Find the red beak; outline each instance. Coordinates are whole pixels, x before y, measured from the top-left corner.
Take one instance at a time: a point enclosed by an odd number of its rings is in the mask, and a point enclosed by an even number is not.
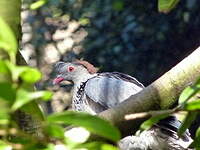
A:
[[[62,77],[56,77],[53,81],[54,86],[56,84],[58,84],[64,80],[64,78]]]

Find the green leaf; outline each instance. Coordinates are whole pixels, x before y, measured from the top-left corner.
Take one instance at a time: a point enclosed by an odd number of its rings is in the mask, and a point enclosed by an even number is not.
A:
[[[11,72],[9,70],[5,62],[5,61],[0,60],[0,82],[7,82],[12,80]]]
[[[0,73],[9,73],[9,70],[5,62],[5,61],[0,60]]]
[[[158,8],[159,12],[167,13],[173,9],[173,7],[174,9],[177,4],[178,4],[179,0],[158,0]]]
[[[4,125],[8,124],[10,120],[10,116],[9,115],[5,110],[1,110],[0,113],[0,125]]]
[[[0,82],[0,100],[5,100],[11,102],[13,102],[15,99],[15,91],[12,87],[12,84],[8,82]]]
[[[45,100],[50,99],[52,95],[51,92],[47,91],[46,91],[30,92],[22,88],[21,88],[17,90],[16,96],[16,100],[12,106],[11,109],[13,111],[15,111],[24,105],[32,101],[40,98],[41,99]]]
[[[196,150],[199,150],[200,148],[200,126],[196,131],[195,138],[191,145],[188,147],[196,148]]]
[[[52,137],[61,138],[61,139],[64,138],[64,130],[61,126],[54,124],[48,124],[45,128],[44,130],[48,135]]]
[[[29,96],[29,92],[24,89],[18,89],[16,95],[16,100],[13,105],[12,104],[11,110],[14,111],[18,109],[25,104],[31,101]]]
[[[187,101],[191,98],[197,93],[199,92],[200,88],[200,87],[196,86],[196,83],[194,86],[188,87],[184,89],[179,98],[179,104],[185,103]]]
[[[200,126],[196,131],[195,137],[199,139],[200,141]]]
[[[46,100],[44,101],[50,100],[53,95],[52,92],[48,91],[39,91],[31,93],[30,97],[33,99],[37,99],[40,98],[40,100]]]
[[[0,100],[0,125],[5,125],[9,123],[10,119],[9,110],[10,108],[7,102],[5,101]]]
[[[191,87],[186,87],[182,92],[179,97],[179,104],[181,104],[188,100],[191,96],[192,97],[193,94],[195,90]]]
[[[112,5],[112,8],[117,11],[122,11],[124,8],[124,4],[123,0],[115,0]]]
[[[90,24],[90,20],[87,18],[80,18],[79,20],[79,24],[83,25],[84,26]]]
[[[1,140],[0,141],[0,150],[11,150],[12,148],[12,146],[8,144]]]
[[[38,149],[42,150],[56,150],[56,145],[55,145],[51,143],[49,143],[46,148],[41,149],[41,148]],[[58,148],[57,147],[57,149],[58,149]]]
[[[77,148],[81,148],[85,149],[85,148],[89,150],[120,150],[118,148],[112,145],[101,142],[90,142],[92,143],[81,144],[77,146]]]
[[[184,110],[189,110],[190,111],[195,110],[199,110],[200,108],[200,99],[198,99],[196,100],[187,102],[184,106]]]
[[[96,116],[92,116],[92,115],[84,113],[67,111],[68,112],[65,112],[53,114],[47,117],[48,122],[51,123],[69,124],[71,125],[80,126],[85,128],[89,131],[96,134],[114,141],[116,141],[120,139],[120,133],[118,129],[110,124],[109,122],[102,119]]]
[[[188,112],[188,115],[187,113],[186,117],[180,127],[178,131],[178,135],[181,136],[187,129],[187,127],[188,129],[194,120],[195,120],[198,113],[196,112]]]
[[[30,101],[32,102],[28,103],[20,108],[20,110],[21,110],[29,114],[31,114],[31,115],[36,121],[41,122],[39,121],[44,121],[44,114],[41,108],[36,101]]]
[[[20,74],[21,79],[28,83],[34,83],[40,80],[42,76],[41,74],[37,69],[26,67],[24,71]]]
[[[153,125],[159,122],[160,120],[165,118],[169,116],[169,113],[164,114],[155,116],[154,116],[147,120],[143,122],[140,126],[140,130],[146,130],[150,129]]]
[[[38,1],[33,3],[30,5],[30,9],[34,10],[40,8],[41,7],[49,1],[47,0],[38,0]]]
[[[0,30],[1,28],[0,33],[0,49],[2,48],[3,50],[7,52],[10,57],[11,61],[11,62],[15,64],[15,60],[16,62],[15,58],[17,51],[18,43],[17,45],[17,40],[15,39],[15,35],[13,33],[11,29],[1,17],[0,18]]]
[[[14,81],[17,81],[21,73],[23,72],[28,68],[30,67],[24,66],[17,66],[14,64],[8,61],[5,61],[6,64],[11,73],[12,77],[13,82]]]
[[[12,74],[12,77],[13,81],[17,81],[20,76],[22,80],[28,83],[34,83],[40,80],[42,76],[40,72],[37,69],[25,66],[17,66],[13,64],[8,61],[6,61],[6,64]]]

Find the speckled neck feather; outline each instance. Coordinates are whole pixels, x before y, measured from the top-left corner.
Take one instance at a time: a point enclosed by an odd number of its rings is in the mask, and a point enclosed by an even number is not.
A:
[[[90,74],[94,74],[98,71],[97,68],[96,68],[91,64],[89,62],[80,60],[76,60],[75,63],[81,65],[82,65],[87,69]]]

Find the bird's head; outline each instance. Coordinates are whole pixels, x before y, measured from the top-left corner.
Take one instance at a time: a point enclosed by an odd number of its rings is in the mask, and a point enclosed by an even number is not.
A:
[[[56,77],[53,81],[53,84],[58,84],[63,81],[69,81],[76,82],[76,80],[77,80],[83,77],[83,76],[87,76],[89,74],[95,74],[97,71],[97,69],[91,64],[86,61],[77,60],[73,62],[57,62],[54,67],[56,73]]]

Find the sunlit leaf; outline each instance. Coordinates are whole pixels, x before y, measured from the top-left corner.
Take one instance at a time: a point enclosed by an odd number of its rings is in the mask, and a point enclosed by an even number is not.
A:
[[[79,24],[83,25],[87,25],[90,24],[90,20],[87,18],[80,18],[79,20]]]
[[[5,61],[0,60],[0,73],[8,73],[9,71],[7,66],[5,62]]]
[[[85,149],[83,148],[85,148],[89,150],[120,150],[118,148],[112,145],[101,142],[92,142],[90,143],[82,144],[76,147],[81,148]]]
[[[49,124],[44,128],[46,129],[44,129],[47,134],[52,137],[61,138],[61,140],[64,136],[64,129],[59,125],[53,124]]]
[[[67,124],[84,127],[85,128],[89,131],[98,135],[102,136],[111,140],[116,141],[120,139],[120,133],[118,129],[110,124],[110,123],[96,116],[93,116],[85,113],[81,113],[68,111],[66,112],[65,112],[53,114],[47,117],[48,122],[53,123]]]
[[[43,99],[46,100],[51,97],[49,96],[52,95],[48,92],[40,93],[34,94],[36,93],[31,93],[33,94],[32,97],[35,97],[34,99],[30,100],[28,99],[31,98],[26,96],[28,95],[23,96],[23,91],[22,94],[23,99],[25,96],[25,100],[22,102],[20,102],[19,91],[18,95],[18,99],[16,100],[16,104],[13,105],[13,110],[15,110],[20,107],[24,111],[29,114],[33,114],[31,115],[34,116],[36,120],[44,120],[44,116],[42,111],[41,110],[41,109],[37,103],[37,102],[31,100],[37,99],[36,98],[35,95],[39,95],[42,96]],[[27,72],[30,68],[26,66],[17,66],[7,61],[6,64],[12,74],[12,77],[13,81],[18,81],[18,79],[21,75],[22,74],[24,81],[28,81],[30,83],[30,80],[32,81],[31,82],[36,81],[40,78],[37,77],[33,77],[34,78],[33,80],[30,79],[29,81],[29,77],[26,76],[31,72],[23,74],[23,72]],[[26,87],[26,89],[32,89],[32,85],[29,86],[31,87]],[[35,73],[36,75],[38,74],[36,73]],[[24,107],[21,107],[22,105]],[[32,68],[30,69],[32,70]],[[32,77],[32,75],[30,76]]]
[[[189,110],[190,111],[195,110],[199,110],[200,108],[200,99],[198,99],[196,100],[187,102],[184,106],[184,110]]]
[[[195,137],[198,138],[199,138],[200,141],[200,126],[196,131]]]
[[[9,108],[8,102],[0,100],[0,125],[5,125],[9,123],[10,119],[9,111],[10,107]]]
[[[40,8],[41,7],[49,1],[47,0],[39,0],[35,2],[30,5],[30,9],[34,10]]]
[[[0,125],[4,125],[8,124],[10,120],[10,116],[9,115],[6,111],[2,110],[0,112]]]
[[[21,88],[17,90],[16,96],[16,100],[13,105],[11,109],[13,111],[17,110],[18,109],[24,105],[32,101],[33,100],[40,99],[38,98],[45,100],[46,100],[50,99],[52,95],[51,92],[47,91],[46,91],[30,92],[22,88]]]
[[[182,104],[186,102],[196,94],[200,91],[200,80],[199,78],[193,86],[190,86],[188,87],[183,90],[179,97],[179,104]]]
[[[188,87],[184,89],[179,98],[179,104],[183,103],[193,96],[195,93],[195,89],[191,87]]]
[[[18,89],[16,95],[16,100],[12,106],[11,109],[13,111],[17,110],[19,108],[25,104],[31,101],[29,96],[29,92],[24,89]]]
[[[0,60],[0,82],[8,82],[12,80],[12,77],[10,72],[5,62],[5,61]]]
[[[187,113],[186,117],[182,123],[178,131],[178,135],[181,136],[187,129],[187,127],[188,129],[194,120],[195,120],[198,113],[196,112],[188,112],[188,115]]]
[[[14,81],[17,81],[21,73],[25,71],[28,67],[26,66],[17,66],[14,64],[8,61],[5,61],[6,64],[11,73],[12,77],[13,82]]]
[[[154,116],[147,120],[142,123],[140,127],[141,130],[147,130],[152,127],[152,126],[160,121],[160,120],[165,118],[169,116],[169,113],[164,114],[155,116]]]
[[[13,64],[14,62],[15,64],[15,58],[17,51],[17,46],[18,48],[17,42],[15,38],[15,36],[12,31],[11,29],[1,17],[0,18],[0,30],[1,28],[0,33],[0,49],[2,49],[6,51],[10,57],[10,58]]]
[[[0,150],[12,150],[12,146],[8,144],[1,140],[0,141]]]
[[[53,92],[47,91],[36,91],[38,92],[33,92],[30,94],[30,98],[32,99],[36,99],[40,98],[40,100],[46,100],[44,101],[49,100],[50,100],[53,94],[51,93]]]
[[[23,80],[28,83],[34,83],[40,80],[42,75],[41,74],[37,69],[31,68],[25,68],[27,69],[23,71],[20,75],[20,76],[22,79]]]
[[[173,9],[173,7],[174,9],[177,4],[178,4],[179,0],[158,0],[158,8],[159,12],[167,13]]]
[[[41,74],[37,69],[26,66],[17,66],[13,64],[8,61],[6,61],[6,64],[10,71],[11,73],[12,71],[12,77],[13,81],[17,81],[19,77],[24,81],[28,83],[34,83],[40,80],[42,75]]]
[[[46,148],[40,149],[41,150],[56,150],[56,148],[54,144],[50,143],[49,143]]]

